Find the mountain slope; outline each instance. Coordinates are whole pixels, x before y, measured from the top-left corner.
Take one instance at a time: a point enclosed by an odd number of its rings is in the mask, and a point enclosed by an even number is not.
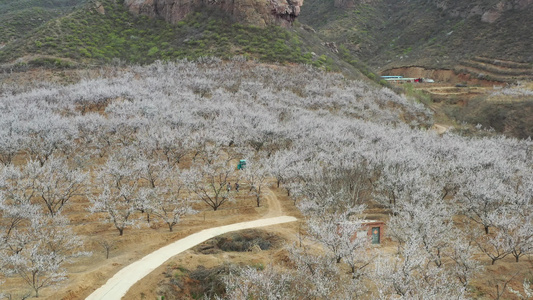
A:
[[[86,2],[86,0],[49,0],[45,1],[25,0],[14,1],[10,0],[0,0],[0,45],[2,45],[19,38],[28,32],[40,26],[50,20],[58,17]]]
[[[300,48],[298,38],[282,28],[276,27],[261,28],[239,24],[226,15],[214,9],[205,9],[200,13],[192,13],[182,21],[174,25],[161,20],[134,16],[128,12],[122,3],[111,1],[101,1],[102,5],[97,7],[93,5],[77,10],[66,16],[54,19],[23,38],[8,44],[0,53],[0,61],[8,62],[24,56],[41,55],[70,59],[88,63],[109,62],[114,59],[120,59],[132,63],[148,63],[158,59],[195,58],[202,56],[211,56],[228,57],[236,55],[246,55],[265,60],[276,60],[312,63]]]
[[[65,68],[80,65],[98,65],[110,63],[145,64],[159,60],[190,59],[194,60],[201,57],[214,56],[225,59],[237,56],[241,56],[266,62],[301,63],[336,71],[341,71],[350,78],[362,78],[361,70],[368,77],[378,82],[378,77],[367,69],[365,65],[346,52],[337,53],[333,48],[324,44],[320,38],[307,27],[296,24],[290,27],[271,25],[263,27],[243,24],[238,18],[217,6],[205,6],[196,8],[183,19],[173,24],[159,18],[132,14],[123,1],[103,0],[92,2],[63,16],[50,20],[36,29],[0,48],[0,63],[7,69],[24,70],[30,67],[41,66]]]
[[[528,63],[533,63],[533,54],[530,49],[533,44],[533,36],[529,33],[533,25],[533,1],[527,0],[495,1],[489,0],[465,1],[451,0],[429,1],[420,0],[404,1],[391,0],[375,1],[339,0],[326,2],[319,0],[306,0],[301,12],[300,21],[312,26],[326,39],[342,44],[352,52],[375,67],[388,68],[412,65],[421,65],[431,67],[453,67],[456,61],[477,56],[496,58]]]

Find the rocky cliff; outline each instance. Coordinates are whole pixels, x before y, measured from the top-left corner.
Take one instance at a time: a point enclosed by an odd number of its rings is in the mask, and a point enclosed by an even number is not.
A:
[[[275,24],[287,26],[291,24],[300,13],[300,8],[303,4],[303,0],[126,0],[125,4],[129,11],[136,14],[162,18],[172,23],[176,23],[184,18],[191,12],[199,7],[206,6],[216,7],[231,15],[241,23],[263,27],[267,25]]]

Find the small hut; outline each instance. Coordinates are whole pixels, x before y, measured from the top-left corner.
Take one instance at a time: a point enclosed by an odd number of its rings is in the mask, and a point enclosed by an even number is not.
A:
[[[380,244],[382,240],[384,232],[384,228],[385,224],[383,221],[373,220],[362,220],[358,222],[360,222],[362,226],[361,230],[357,234],[358,237],[361,237],[365,235],[370,236],[372,244]]]

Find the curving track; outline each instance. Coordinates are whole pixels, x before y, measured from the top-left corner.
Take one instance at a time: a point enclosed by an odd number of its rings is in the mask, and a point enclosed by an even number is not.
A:
[[[234,231],[273,225],[297,221],[296,217],[288,216],[278,216],[276,217],[266,218],[207,229],[201,231],[186,237],[161,248],[147,255],[141,259],[127,266],[119,271],[102,286],[86,298],[86,300],[120,300],[134,284],[172,257],[205,241],[219,235]],[[276,195],[269,190],[267,192],[267,200],[269,205],[270,211],[266,216],[278,215],[282,212]]]

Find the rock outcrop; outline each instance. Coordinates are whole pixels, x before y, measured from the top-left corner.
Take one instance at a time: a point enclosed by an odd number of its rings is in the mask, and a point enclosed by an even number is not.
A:
[[[198,8],[204,6],[214,6],[230,14],[240,22],[244,24],[259,26],[263,27],[267,25],[274,24],[289,26],[295,19],[299,15],[303,0],[126,0],[125,4],[129,11],[136,14],[143,15],[154,18],[158,17],[172,23],[176,23],[186,17],[189,13]]]

